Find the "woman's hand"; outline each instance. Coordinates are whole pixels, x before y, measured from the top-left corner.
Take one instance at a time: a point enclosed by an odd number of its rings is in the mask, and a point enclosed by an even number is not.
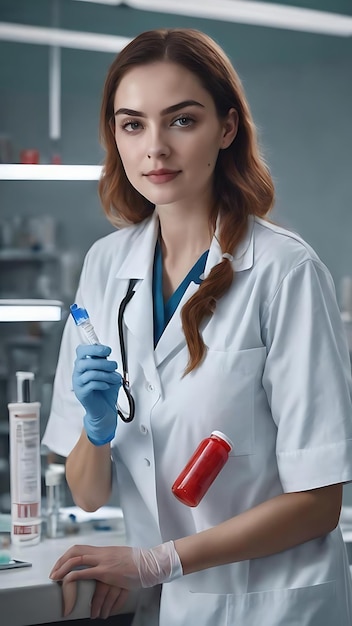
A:
[[[126,599],[128,590],[144,587],[151,587],[179,577],[183,575],[182,566],[173,542],[169,541],[153,548],[133,548],[125,546],[116,546],[98,547],[86,545],[79,545],[71,547],[55,564],[49,576],[52,580],[63,581],[64,609],[65,616],[71,612],[75,604],[76,598],[76,581],[81,580],[93,579],[102,584],[97,585],[92,604],[92,612],[107,615],[121,607]]]
[[[78,545],[70,548],[55,564],[49,576],[52,580],[62,581],[63,607],[63,616],[68,616],[75,606],[77,594],[77,580],[96,580],[96,585],[91,604],[91,618],[106,618],[115,613],[122,607],[128,596],[128,589],[141,587],[138,570],[132,559],[132,548],[123,546],[119,547],[97,547],[86,545]]]
[[[101,618],[106,619],[111,615],[118,613],[124,604],[128,596],[128,591],[124,589],[106,584],[96,580],[94,593],[92,598],[90,615],[91,619]],[[62,582],[63,606],[63,616],[66,617],[71,613],[75,605],[77,596],[77,581],[70,581],[65,577]]]
[[[78,345],[76,352],[77,356],[74,366],[72,380],[74,393],[86,411],[84,418],[84,426],[89,440],[94,444],[99,446],[107,443],[114,438],[117,424],[117,400],[119,389],[121,385],[121,375],[116,372],[117,362],[107,359],[112,350],[108,347],[98,344],[96,345]]]
[[[111,615],[118,613],[125,603],[128,596],[128,590],[111,585],[106,584],[96,580],[96,585],[91,604],[91,619],[101,618],[106,619]]]
[[[67,550],[58,560],[55,564],[49,576],[51,579],[59,581],[65,579],[66,583],[81,580],[94,579],[103,583],[125,589],[132,589],[142,587],[137,567],[133,559],[133,548],[125,546],[113,546],[99,547],[87,545],[75,545]]]

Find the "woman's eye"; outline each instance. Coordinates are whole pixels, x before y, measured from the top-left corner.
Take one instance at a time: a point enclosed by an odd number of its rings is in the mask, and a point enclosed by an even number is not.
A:
[[[125,122],[122,126],[123,130],[130,132],[137,130],[141,127],[140,123],[136,121],[128,121],[130,122]]]
[[[191,125],[194,121],[193,119],[187,116],[183,116],[178,118],[173,122],[174,125],[182,127],[187,127]]]

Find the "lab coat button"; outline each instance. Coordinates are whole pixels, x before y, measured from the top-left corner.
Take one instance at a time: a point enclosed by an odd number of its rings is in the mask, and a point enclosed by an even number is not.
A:
[[[148,468],[150,465],[151,464],[149,459],[145,458],[144,460],[145,462],[145,464]]]
[[[140,425],[140,430],[141,434],[145,435],[149,432],[148,431],[147,427],[143,424]]]
[[[151,392],[152,392],[156,389],[155,388],[152,383],[148,382],[147,385],[147,390]]]

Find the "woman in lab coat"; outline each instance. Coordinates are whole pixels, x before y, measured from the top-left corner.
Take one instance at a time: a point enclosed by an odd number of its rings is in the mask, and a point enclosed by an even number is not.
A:
[[[54,389],[52,409],[43,443],[66,458],[67,479],[77,505],[93,511],[108,501],[115,471],[127,530],[127,547],[74,546],[53,566],[52,579],[67,582],[90,578],[97,580],[91,616],[108,616],[123,604],[129,589],[143,588],[135,622],[165,626],[257,626],[346,626],[352,623],[351,580],[339,523],[343,483],[352,480],[352,424],[350,362],[331,277],[313,250],[298,236],[264,219],[273,204],[273,181],[259,153],[253,122],[239,79],[224,52],[208,36],[188,29],[151,31],[138,36],[117,56],[108,73],[103,96],[101,126],[107,157],[99,189],[108,218],[121,229],[94,243],[86,257],[75,302],[86,308],[102,345],[88,345],[71,318],[64,331]],[[227,463],[197,507],[192,508],[175,499],[170,486],[202,439],[219,429],[234,442]],[[136,412],[131,422],[116,421],[116,398],[124,416],[131,411],[121,385],[122,343]],[[134,293],[121,314],[121,304],[130,286]],[[160,604],[154,620],[152,595]]]

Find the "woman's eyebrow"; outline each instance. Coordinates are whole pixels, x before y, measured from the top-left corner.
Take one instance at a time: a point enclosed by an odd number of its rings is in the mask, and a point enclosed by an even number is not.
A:
[[[164,115],[172,113],[187,106],[196,106],[204,108],[204,105],[197,101],[193,100],[186,100],[181,102],[174,105],[169,106],[161,111],[161,115]],[[122,114],[139,117],[146,117],[146,114],[142,112],[126,108],[120,108],[114,112],[115,116]]]

